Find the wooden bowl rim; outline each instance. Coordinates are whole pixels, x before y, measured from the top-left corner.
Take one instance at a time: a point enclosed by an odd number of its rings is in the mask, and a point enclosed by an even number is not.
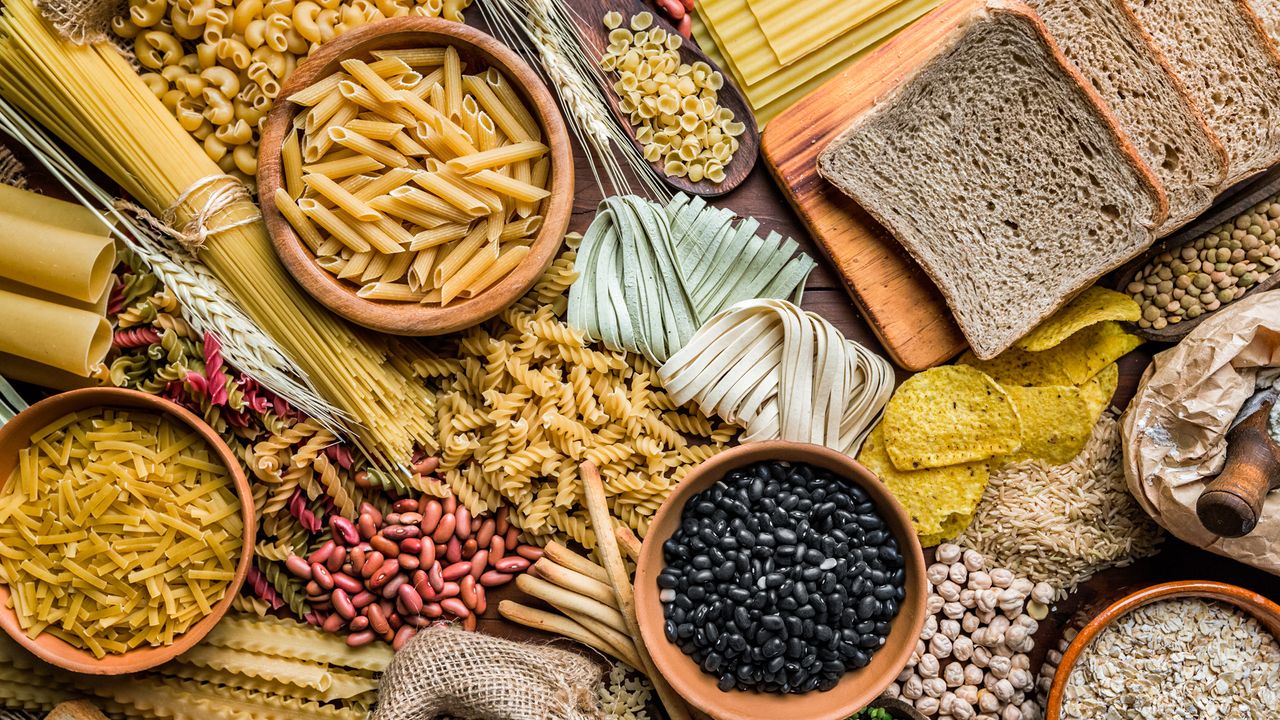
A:
[[[194,646],[208,634],[229,609],[247,574],[253,554],[256,527],[249,483],[235,455],[213,428],[187,409],[163,398],[130,389],[95,387],[74,390],[53,395],[34,404],[0,427],[0,449],[7,444],[9,435],[17,435],[27,423],[35,423],[28,429],[37,429],[51,418],[70,412],[98,407],[111,408],[142,409],[167,416],[195,430],[211,447],[229,471],[240,502],[243,531],[241,553],[234,577],[210,612],[168,646],[140,647],[121,654],[107,655],[100,659],[50,634],[43,634],[32,640],[21,628],[15,611],[8,607],[9,593],[8,586],[0,582],[0,625],[11,638],[42,660],[68,671],[96,675],[116,675],[143,671],[165,663]],[[0,473],[0,486],[8,482],[12,470]],[[28,445],[24,437],[15,441],[18,448]],[[9,453],[0,456],[1,465]]]
[[[548,187],[552,194],[543,202],[543,225],[531,244],[529,254],[512,272],[473,298],[456,301],[444,308],[358,298],[354,287],[318,267],[311,252],[268,199],[259,203],[276,254],[294,280],[312,297],[337,314],[361,326],[390,334],[410,336],[433,336],[466,329],[487,320],[515,302],[537,283],[555,258],[571,220],[574,179],[572,145],[557,103],[538,75],[522,58],[495,38],[467,25],[428,17],[407,16],[381,20],[352,30],[323,45],[289,77],[268,117],[259,149],[258,182],[260,199],[270,198],[283,182],[280,147],[300,106],[286,100],[289,95],[313,83],[326,67],[347,58],[359,56],[388,36],[411,34],[442,36],[442,42],[465,46],[465,51],[481,55],[503,74],[538,119],[546,137],[551,167]]]
[[[778,440],[742,444],[700,463],[677,485],[655,514],[638,559],[635,583],[636,609],[642,638],[663,678],[694,707],[720,720],[776,720],[787,717],[803,717],[807,720],[843,720],[872,703],[905,667],[925,622],[927,593],[923,550],[906,511],[875,474],[846,454],[818,445]],[[888,642],[874,655],[871,665],[846,673],[834,690],[796,695],[782,695],[736,690],[726,694],[718,689],[714,678],[707,674],[676,646],[667,642],[663,629],[664,621],[655,581],[663,565],[662,545],[671,533],[660,530],[674,515],[673,529],[691,495],[704,489],[732,469],[767,460],[807,463],[833,471],[869,492],[898,542],[905,561],[907,598],[893,622],[889,639],[906,638],[893,655]],[[722,699],[725,695],[750,698],[750,709],[741,712],[723,707]]]
[[[1061,712],[1066,683],[1080,657],[1098,635],[1118,619],[1138,608],[1164,600],[1187,597],[1226,602],[1254,617],[1280,640],[1280,606],[1258,593],[1238,586],[1220,582],[1195,580],[1191,581],[1173,581],[1152,585],[1130,593],[1108,605],[1081,630],[1067,648],[1054,676],[1047,701],[1046,720],[1061,720]]]

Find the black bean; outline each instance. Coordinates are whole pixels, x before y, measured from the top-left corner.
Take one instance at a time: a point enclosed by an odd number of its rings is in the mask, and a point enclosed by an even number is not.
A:
[[[668,641],[674,643],[677,639],[678,634],[677,629],[677,624],[671,620],[667,620],[664,625],[664,633]]]

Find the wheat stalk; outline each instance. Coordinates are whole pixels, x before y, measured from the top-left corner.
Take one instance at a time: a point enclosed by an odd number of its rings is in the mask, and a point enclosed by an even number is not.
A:
[[[551,0],[490,0],[479,5],[491,28],[512,48],[521,48],[534,57],[557,97],[576,139],[589,150],[588,159],[593,176],[603,195],[633,194],[631,178],[639,179],[643,192],[653,199],[670,200],[670,194],[657,174],[610,112],[605,95],[607,81],[598,67],[591,47],[578,30],[571,15],[575,11],[564,3]],[[601,168],[608,180],[608,188],[601,176]]]
[[[115,199],[86,175],[67,154],[6,100],[0,99],[0,128],[31,151],[59,180],[78,201],[102,220],[116,238],[146,265],[175,296],[188,323],[200,334],[213,333],[221,341],[223,354],[227,361],[266,388],[336,433],[343,433],[346,419],[342,412],[321,398],[295,362],[235,304],[229,300],[230,293],[202,262],[177,247],[175,242],[148,222],[140,222],[120,210]]]

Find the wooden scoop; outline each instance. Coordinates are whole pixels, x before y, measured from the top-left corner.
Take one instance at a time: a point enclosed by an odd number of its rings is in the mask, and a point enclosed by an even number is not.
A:
[[[1256,527],[1267,494],[1280,485],[1280,449],[1269,433],[1270,414],[1276,401],[1276,393],[1270,392],[1256,409],[1249,408],[1250,403],[1240,412],[1249,414],[1229,431],[1226,463],[1222,472],[1205,487],[1197,501],[1196,512],[1205,529],[1220,536],[1232,538],[1245,536]]]

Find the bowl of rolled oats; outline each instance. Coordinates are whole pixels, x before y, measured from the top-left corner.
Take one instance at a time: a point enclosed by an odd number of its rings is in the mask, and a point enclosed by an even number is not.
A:
[[[1241,587],[1210,581],[1179,581],[1156,585],[1133,592],[1106,607],[1079,632],[1062,657],[1049,692],[1046,720],[1153,720],[1180,717],[1263,719],[1273,717],[1280,702],[1280,606],[1262,596]]]

